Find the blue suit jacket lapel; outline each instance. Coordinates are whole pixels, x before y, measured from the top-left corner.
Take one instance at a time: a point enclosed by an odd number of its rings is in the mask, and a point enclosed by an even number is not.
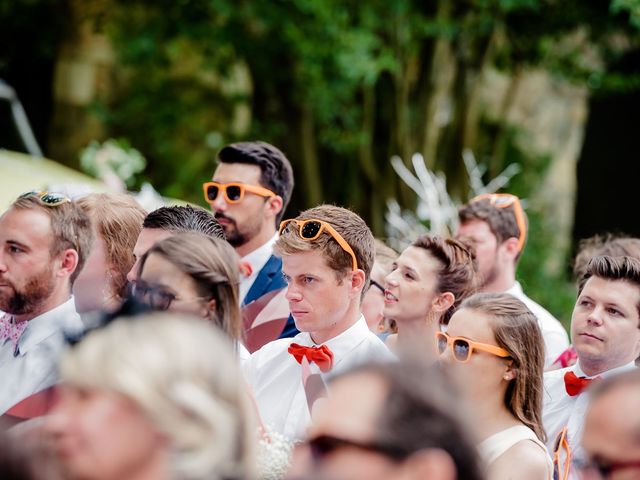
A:
[[[269,292],[287,286],[281,274],[281,268],[282,262],[280,258],[272,254],[263,268],[262,268],[253,284],[247,294],[243,303],[247,304]]]

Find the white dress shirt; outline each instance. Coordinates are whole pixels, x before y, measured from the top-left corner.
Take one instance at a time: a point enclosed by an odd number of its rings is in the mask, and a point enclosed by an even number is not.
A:
[[[301,366],[288,351],[290,344],[295,343],[306,346],[315,346],[309,332],[301,332],[296,337],[276,340],[267,344],[252,354],[250,360],[243,365],[245,376],[252,390],[263,424],[293,440],[303,439],[311,420],[304,389],[301,379]],[[333,366],[332,371],[321,375],[325,380],[331,375],[342,372],[356,365],[369,361],[393,361],[395,358],[380,339],[368,329],[365,319],[362,315],[355,324],[341,334],[323,343],[333,352]]]
[[[572,397],[566,392],[564,378],[565,373],[571,371],[578,377],[588,377],[581,368],[578,361],[575,365],[562,369],[545,372],[544,377],[543,410],[542,420],[547,436],[547,448],[553,457],[556,439],[564,427],[568,426],[567,435],[569,444],[574,458],[579,458],[583,455],[580,445],[584,423],[584,419],[589,401],[589,393],[587,391]],[[634,361],[622,366],[602,373],[596,376],[604,378],[636,367]],[[569,478],[577,478],[573,476]]]
[[[549,367],[558,357],[563,352],[569,347],[569,338],[567,332],[560,322],[544,308],[524,294],[523,290],[519,282],[516,281],[512,287],[505,292],[512,295],[523,302],[527,307],[536,317],[541,330],[545,345],[545,369]]]
[[[4,414],[8,409],[27,397],[55,384],[57,380],[57,364],[60,356],[66,344],[64,333],[76,333],[82,329],[83,324],[75,309],[74,300],[72,296],[69,300],[55,308],[36,317],[29,321],[19,340],[15,351],[11,340],[6,340],[0,346],[0,414]]]
[[[239,287],[239,296],[241,304],[243,303],[246,296],[257,277],[259,273],[266,264],[273,253],[273,247],[278,237],[277,232],[270,240],[260,247],[241,258],[241,262],[250,264],[252,273],[248,276],[241,279]]]

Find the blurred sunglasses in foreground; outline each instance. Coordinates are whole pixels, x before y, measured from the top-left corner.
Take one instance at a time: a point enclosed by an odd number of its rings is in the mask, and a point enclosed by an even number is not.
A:
[[[350,255],[352,259],[352,270],[355,271],[358,269],[357,260],[354,251],[339,233],[328,223],[321,220],[311,219],[304,220],[288,219],[281,222],[279,230],[280,236],[289,224],[294,224],[298,226],[297,232],[301,239],[308,241],[315,241],[324,232],[326,232],[335,239],[342,249]]]
[[[320,435],[307,441],[313,461],[317,463],[322,461],[329,455],[341,448],[355,448],[381,454],[396,461],[401,461],[410,456],[412,452],[408,452],[394,445],[387,445],[379,443],[366,443],[349,440],[327,435]]]
[[[520,200],[517,196],[510,194],[500,194],[495,193],[491,194],[482,194],[473,198],[469,203],[473,203],[484,200],[488,200],[493,207],[504,209],[513,206],[516,223],[519,231],[518,244],[518,252],[521,252],[526,238],[526,223],[523,209]]]
[[[216,200],[222,191],[226,202],[232,204],[240,203],[243,199],[246,192],[250,192],[263,197],[273,197],[277,195],[270,190],[263,187],[235,182],[233,183],[220,183],[211,181],[203,184],[204,195],[205,201],[211,204]]]
[[[504,349],[497,346],[472,341],[463,337],[452,337],[444,332],[436,332],[435,335],[437,351],[441,355],[445,352],[448,347],[451,348],[455,360],[459,362],[465,363],[469,361],[474,350],[483,351],[502,358],[506,358],[511,355]]]
[[[31,191],[32,192],[27,192],[19,196],[18,199],[22,199],[33,196],[37,198],[42,204],[49,207],[53,207],[58,206],[65,203],[70,203],[71,199],[63,194],[47,192]]]

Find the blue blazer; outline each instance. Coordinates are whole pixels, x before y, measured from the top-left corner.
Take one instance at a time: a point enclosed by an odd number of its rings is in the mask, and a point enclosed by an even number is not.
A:
[[[272,254],[264,267],[260,271],[254,282],[248,292],[243,303],[247,304],[274,290],[283,288],[287,285],[282,275],[282,262],[280,258]],[[292,316],[290,314],[280,338],[284,338],[293,337],[299,333],[296,327]]]

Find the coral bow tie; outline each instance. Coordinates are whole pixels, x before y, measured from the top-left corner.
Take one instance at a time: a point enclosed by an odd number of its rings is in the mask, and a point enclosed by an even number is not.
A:
[[[326,372],[330,371],[333,365],[333,354],[329,348],[325,345],[308,347],[293,343],[288,347],[288,352],[293,355],[297,362],[301,363],[303,357],[306,357],[309,362],[314,362],[319,367],[322,372]]]
[[[589,385],[593,380],[597,380],[598,377],[591,379],[584,377],[578,377],[572,372],[570,371],[564,374],[565,388],[569,396],[574,396],[578,395],[584,391]]]

